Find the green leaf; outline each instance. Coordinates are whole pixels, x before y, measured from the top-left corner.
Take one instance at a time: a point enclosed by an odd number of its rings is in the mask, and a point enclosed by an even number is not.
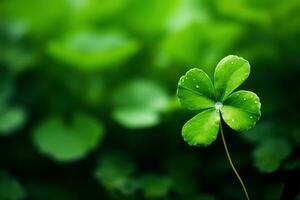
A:
[[[216,95],[219,101],[222,101],[226,99],[230,94],[232,92],[244,82],[248,77],[250,73],[250,66],[247,60],[237,56],[230,55],[222,59],[218,64],[215,70],[214,78],[214,84],[216,92]]]
[[[19,73],[24,71],[28,69],[33,66],[35,59],[35,54],[31,49],[25,48],[9,47],[5,47],[7,48],[0,48],[0,61],[4,63],[8,66],[9,70],[13,72],[14,73]]]
[[[100,123],[94,119],[87,116],[81,114],[77,114],[71,124],[66,124],[59,119],[53,118],[45,121],[37,127],[33,134],[33,140],[40,152],[56,160],[56,161],[65,162],[75,161],[81,159],[87,155],[90,151],[94,150],[101,141],[104,135],[104,131]]]
[[[270,184],[268,184],[265,190],[264,198],[262,199],[274,200],[278,200],[282,199],[282,196],[284,188],[284,183],[273,182]]]
[[[82,70],[95,70],[109,67],[116,66],[125,62],[133,55],[137,52],[139,46],[137,41],[130,38],[125,34],[121,31],[111,30],[99,32],[88,30],[81,30],[66,35],[61,39],[50,42],[48,49],[50,54],[55,58],[70,65]]]
[[[213,74],[215,67],[215,63],[227,52],[232,50],[232,46],[235,46],[236,40],[242,36],[242,28],[239,24],[230,22],[222,23],[213,21],[204,23],[192,22],[187,24],[179,29],[174,31],[170,31],[166,37],[162,41],[157,52],[156,62],[159,67],[167,67],[171,70],[174,70],[174,67],[179,66],[185,67],[190,66],[200,66],[204,71],[210,75]],[[198,5],[201,9],[201,13],[202,15],[206,5]],[[198,4],[203,4],[204,1],[194,1]],[[183,23],[178,20],[174,19],[178,24]],[[188,12],[191,13],[191,9],[187,8]],[[189,1],[183,0],[187,3],[193,1],[187,0]],[[190,5],[195,9],[196,5]],[[226,40],[224,40],[224,35],[226,35]],[[198,9],[197,13],[200,13]]]
[[[261,115],[261,111],[260,110],[261,104],[259,98],[255,93],[248,91],[241,90],[232,94],[225,100],[224,105],[221,109],[221,111],[222,117],[227,124],[233,129],[240,132],[246,131],[254,127],[254,126],[259,119]]]
[[[149,80],[141,79],[137,79],[126,84],[119,88],[116,93],[114,97],[114,102],[115,108],[113,114],[114,119],[122,125],[128,128],[145,128],[149,127],[154,126],[160,122],[160,114],[168,107],[169,98],[165,90],[161,86],[156,83]]]
[[[118,108],[118,109],[114,111],[113,115],[114,119],[124,126],[128,128],[133,128],[131,129],[140,128],[144,128],[151,127],[157,125],[160,121],[161,120],[159,114],[151,109],[147,109],[139,108],[140,109],[132,108]]]
[[[128,195],[132,193],[137,189],[137,185],[135,181],[132,176],[136,169],[136,167],[130,158],[129,159],[127,155],[124,154],[110,153],[109,154],[105,154],[101,157],[100,162],[95,171],[95,176],[96,178],[107,190],[112,191],[116,190],[120,192],[124,195]]]
[[[183,106],[191,110],[200,110],[213,107],[215,103],[213,99],[215,98],[214,95],[214,88],[212,83],[210,79],[206,73],[199,69],[195,68],[190,70],[185,74],[185,75],[180,78],[178,85],[178,97],[182,105]]]
[[[26,119],[26,115],[24,110],[22,108],[16,107],[9,107],[5,110],[1,110],[0,113],[0,136],[8,135],[12,133],[20,128],[24,125]]]
[[[10,1],[5,0],[0,2],[0,17],[6,19],[17,22],[24,22],[30,31],[31,34],[38,38],[42,36],[51,33],[56,32],[62,27],[59,27],[63,21],[67,21],[66,15],[68,12],[68,6],[65,1],[58,0],[46,1],[43,2],[38,0],[25,0],[21,1],[15,0],[8,0]],[[35,8],[39,8],[39,12],[34,12]]]
[[[185,27],[193,22],[199,22],[199,24],[203,24],[208,22],[211,18],[211,14],[208,8],[207,2],[206,2],[202,0],[181,0],[181,5],[177,7],[177,8],[170,19],[169,18],[168,29],[169,31],[173,32],[179,29],[181,29]],[[201,31],[199,30],[194,30],[197,31]],[[198,11],[201,10],[201,12]],[[184,39],[186,38],[181,38]]]
[[[3,200],[20,200],[25,198],[26,194],[25,190],[24,189],[17,180],[8,173],[8,172],[0,170],[0,199]]]
[[[171,189],[172,185],[172,181],[168,177],[160,176],[152,174],[146,174],[141,177],[139,181],[140,186],[146,199],[152,199],[161,198],[165,197],[166,198]]]
[[[190,145],[199,145],[206,146],[210,145],[214,140],[215,142],[218,133],[220,120],[220,116],[218,111],[214,109],[210,109],[202,112],[198,114],[187,122],[183,127],[182,131],[182,135],[185,141]]]
[[[124,20],[124,22],[128,27],[144,37],[152,36],[156,35],[161,32],[166,28],[168,20],[171,15],[178,5],[179,0],[152,0],[136,1],[136,0],[131,2],[125,12],[125,17],[118,19],[120,20]]]
[[[6,108],[7,105],[10,99],[14,93],[15,88],[13,82],[11,80],[4,76],[0,76],[0,105],[0,109]]]
[[[253,152],[254,162],[255,167],[260,171],[266,173],[271,173],[277,170],[280,166],[282,161],[288,157],[291,154],[292,150],[291,146],[287,141],[279,139],[271,139],[269,140],[264,142],[259,145]]]
[[[300,169],[300,159],[298,158],[294,159],[293,159],[286,161],[283,167],[285,170],[291,170]]]
[[[272,19],[272,8],[270,7],[270,3],[268,3],[268,1],[256,1],[247,1],[241,2],[243,1],[227,0],[223,0],[219,2],[214,2],[217,10],[223,16],[225,16],[231,19],[241,21],[245,23],[260,25],[262,25],[266,26],[270,24]],[[267,3],[268,6],[262,7],[256,5],[260,3]],[[281,11],[283,5],[282,4],[280,8]],[[251,5],[252,2],[252,7]],[[255,41],[257,40],[252,40]]]
[[[103,0],[83,0],[85,1],[79,0],[68,0],[68,2],[72,8],[73,13],[74,11],[75,18],[74,16],[75,19],[84,20],[92,20],[97,22],[102,21],[109,20],[109,18],[113,18],[126,8],[131,1],[132,0],[113,0],[109,1]]]

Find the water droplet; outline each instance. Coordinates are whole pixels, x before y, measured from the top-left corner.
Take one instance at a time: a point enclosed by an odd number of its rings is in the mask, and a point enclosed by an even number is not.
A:
[[[250,116],[250,119],[253,119],[253,116]]]
[[[258,102],[259,101],[255,101],[256,105]]]
[[[214,106],[216,110],[220,110],[223,106],[224,105],[220,102],[216,102]]]
[[[234,122],[236,120],[233,119],[230,121]]]
[[[199,85],[196,85],[196,88],[199,88]]]
[[[234,64],[233,60],[231,63],[232,64]]]
[[[250,98],[253,98],[253,95],[251,95]]]
[[[194,81],[197,81],[195,80],[197,79],[193,78]]]
[[[242,99],[245,101],[246,101],[246,98]]]

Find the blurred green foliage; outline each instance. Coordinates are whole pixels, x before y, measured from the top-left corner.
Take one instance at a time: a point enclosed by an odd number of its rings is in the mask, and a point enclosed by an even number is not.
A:
[[[17,180],[8,173],[8,172],[1,170],[0,173],[0,198],[4,200],[15,200],[24,199],[26,196],[25,190],[24,189]]]
[[[181,140],[181,127],[194,113],[182,109],[176,98],[177,80],[189,69],[195,67],[205,70],[211,77],[218,60],[233,53],[250,61],[252,71],[250,78],[242,87],[254,91],[261,98],[263,115],[257,126],[246,134],[230,134],[231,130],[225,127],[231,153],[253,199],[299,199],[300,141],[299,109],[300,95],[299,79],[300,71],[300,4],[298,0],[275,1],[267,0],[142,0],[50,0],[1,0],[0,6],[0,200],[22,199],[49,200],[114,199],[167,199],[178,200],[242,199],[243,195],[228,166],[222,145],[219,140],[212,144],[215,148],[191,148]]]

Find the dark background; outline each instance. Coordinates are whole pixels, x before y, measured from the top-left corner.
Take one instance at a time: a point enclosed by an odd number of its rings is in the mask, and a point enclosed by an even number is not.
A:
[[[181,138],[181,129],[184,123],[195,114],[181,107],[176,96],[177,81],[189,69],[195,67],[203,69],[211,76],[218,61],[229,54],[245,57],[251,64],[251,77],[239,88],[253,91],[260,97],[262,105],[262,117],[253,129],[244,133],[237,133],[225,127],[225,134],[233,160],[245,182],[252,199],[272,200],[281,199],[291,200],[300,198],[300,119],[299,115],[300,89],[299,85],[300,65],[300,0],[292,0],[142,0],[1,0],[0,5],[0,200],[28,199],[32,200],[135,199],[209,200],[220,199],[244,199],[242,189],[230,168],[220,137],[209,147],[189,147]]]

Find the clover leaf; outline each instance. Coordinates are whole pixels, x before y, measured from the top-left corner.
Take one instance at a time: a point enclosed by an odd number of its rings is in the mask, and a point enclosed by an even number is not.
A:
[[[195,68],[190,70],[183,76],[179,80],[177,93],[182,106],[188,109],[200,111],[197,115],[191,119],[183,126],[182,135],[185,141],[190,145],[200,145],[205,146],[209,145],[216,140],[220,126],[221,117],[228,126],[237,131],[241,132],[246,131],[252,128],[260,118],[261,114],[260,108],[261,106],[259,97],[255,93],[245,90],[233,91],[237,88],[247,79],[250,73],[250,66],[247,60],[237,56],[230,55],[221,60],[216,67],[214,75],[214,82],[212,82],[208,75],[200,69]]]
[[[137,41],[128,36],[123,31],[117,30],[109,30],[98,32],[99,31],[87,30],[83,29],[83,30],[71,32],[59,39],[57,39],[49,43],[48,50],[50,55],[54,58],[60,61],[68,64],[80,70],[95,70],[117,66],[124,63],[138,51],[139,45]]]
[[[116,92],[113,99],[115,107],[113,111],[113,118],[119,123],[125,127],[130,129],[145,128],[151,127],[157,125],[161,120],[161,115],[167,108],[169,100],[169,97],[165,90],[157,83],[146,79],[137,79],[124,84],[120,87]]]
[[[62,162],[68,162],[75,161],[81,159],[97,147],[99,143],[103,140],[104,136],[104,129],[102,125],[95,119],[90,117],[83,114],[76,114],[74,118],[70,124],[65,124],[61,119],[55,118],[51,118],[45,121],[38,126],[35,130],[33,134],[33,141],[36,146],[40,152],[52,158],[57,161]]]
[[[283,161],[292,153],[292,149],[290,144],[286,141],[281,139],[269,139],[269,140],[261,144],[257,147],[253,153],[254,163],[254,164],[259,171],[265,173],[270,173],[276,171],[280,166]],[[280,149],[280,151],[274,151],[274,149]]]
[[[234,92],[248,77],[250,73],[250,65],[247,60],[237,56],[231,55],[222,59],[218,64],[214,73],[214,82],[212,82],[208,75],[202,70],[195,68],[188,71],[185,75],[180,78],[178,85],[177,93],[180,101],[183,106],[191,110],[196,110],[200,112],[185,124],[182,129],[182,135],[185,141],[190,145],[207,146],[216,140],[220,128],[220,130],[225,151],[231,167],[243,188],[245,195],[248,200],[250,199],[245,185],[233,164],[226,142],[222,126],[222,119],[228,126],[237,131],[241,132],[246,131],[252,128],[260,118],[261,114],[260,108],[261,106],[259,98],[255,93],[245,90],[241,90]]]

